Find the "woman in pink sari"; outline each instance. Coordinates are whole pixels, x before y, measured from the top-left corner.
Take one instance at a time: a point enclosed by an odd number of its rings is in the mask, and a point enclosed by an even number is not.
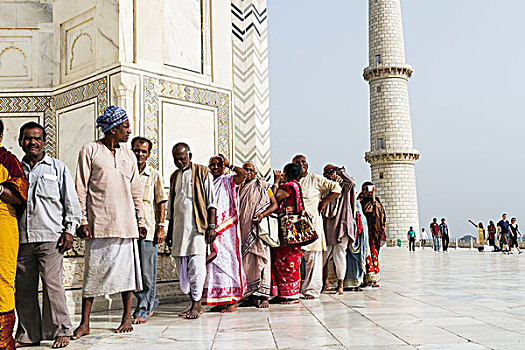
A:
[[[272,256],[272,294],[274,297],[271,303],[294,304],[299,302],[300,288],[300,267],[303,255],[301,247],[290,247],[285,245],[282,238],[282,231],[280,235],[281,246],[273,249]],[[300,170],[296,165],[289,163],[285,167],[282,175],[280,171],[274,171],[274,184],[271,189],[275,192],[275,197],[279,203],[279,214],[289,213],[296,214],[304,210],[302,202],[299,180]]]
[[[237,304],[241,299],[246,288],[246,281],[241,258],[241,238],[238,214],[238,186],[246,179],[246,173],[244,169],[231,165],[223,155],[212,157],[209,162],[209,167],[214,178],[215,193],[217,201],[217,223],[215,228],[217,237],[210,248],[215,256],[207,266],[207,274],[203,292],[202,303],[212,306],[211,312],[237,312]],[[235,175],[224,174],[226,167],[234,171]]]

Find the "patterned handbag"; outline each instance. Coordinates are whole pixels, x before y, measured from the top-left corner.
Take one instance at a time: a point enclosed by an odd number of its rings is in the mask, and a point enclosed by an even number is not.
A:
[[[280,218],[280,222],[283,235],[283,241],[288,246],[304,246],[312,243],[318,239],[318,235],[314,228],[313,221],[311,215],[306,212],[301,188],[299,184],[300,197],[302,202],[303,210],[297,214],[288,214],[286,208],[286,199],[285,202],[285,214]]]

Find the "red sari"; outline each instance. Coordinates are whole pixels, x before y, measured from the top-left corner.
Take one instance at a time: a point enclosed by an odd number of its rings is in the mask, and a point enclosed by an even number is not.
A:
[[[367,258],[365,283],[374,285],[380,281],[380,277],[379,254],[381,242],[386,240],[386,236],[385,232],[386,226],[385,210],[377,197],[374,202],[369,198],[363,198],[361,201],[362,209],[367,221],[368,226],[369,238],[370,254]]]
[[[272,286],[271,291],[273,296],[290,299],[298,299],[300,292],[300,267],[302,260],[303,253],[301,247],[289,247],[283,244],[282,231],[280,233],[281,246],[272,250]],[[290,196],[280,203],[279,214],[284,214],[286,206],[295,208],[295,212],[297,213],[303,210],[303,206],[300,196],[299,183],[296,181],[291,181],[282,185],[279,189],[286,191]]]

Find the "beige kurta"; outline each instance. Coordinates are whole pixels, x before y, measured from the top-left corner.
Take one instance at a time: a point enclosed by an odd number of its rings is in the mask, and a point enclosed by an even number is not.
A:
[[[147,164],[140,176],[143,192],[143,202],[144,216],[148,233],[145,240],[153,242],[156,229],[157,205],[163,202],[167,202],[168,198],[164,189],[164,185],[160,173]]]
[[[331,192],[341,193],[341,188],[339,184],[333,181],[327,179],[320,175],[309,173],[305,177],[301,178],[300,183],[303,193],[303,198],[306,210],[313,218],[314,227],[319,236],[319,238],[312,244],[302,247],[304,251],[322,251],[326,249],[326,240],[324,231],[322,218],[318,210],[319,202]]]
[[[173,229],[172,256],[177,257],[181,257],[197,255],[206,255],[206,246],[204,234],[199,233],[197,226],[193,201],[193,193],[192,172],[191,168],[181,173],[177,173],[178,178],[176,180],[175,197],[173,203],[173,209],[168,208],[168,220],[174,220]],[[212,174],[208,174],[204,183],[204,189],[206,197],[206,208],[217,208]]]
[[[100,141],[95,141],[89,143],[82,148],[79,154],[76,176],[76,188],[82,212],[82,225],[89,224],[91,232],[94,238],[139,238],[138,227],[146,227],[143,215],[143,197],[136,157],[126,144],[122,143],[119,148],[115,148],[115,155]]]

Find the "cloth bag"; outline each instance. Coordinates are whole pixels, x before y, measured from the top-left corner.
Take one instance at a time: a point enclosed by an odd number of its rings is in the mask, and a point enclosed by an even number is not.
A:
[[[286,208],[286,199],[285,202],[285,210],[283,215],[281,216],[280,221],[284,243],[288,246],[296,247],[303,246],[313,243],[314,241],[318,239],[318,235],[314,228],[312,216],[304,210],[297,214],[288,214]],[[300,196],[303,208],[305,208],[301,186],[299,186]]]
[[[258,226],[258,234],[260,239],[261,239],[271,247],[275,248],[280,246],[279,233],[278,234],[279,226],[279,220],[277,216],[271,215],[264,218]]]

